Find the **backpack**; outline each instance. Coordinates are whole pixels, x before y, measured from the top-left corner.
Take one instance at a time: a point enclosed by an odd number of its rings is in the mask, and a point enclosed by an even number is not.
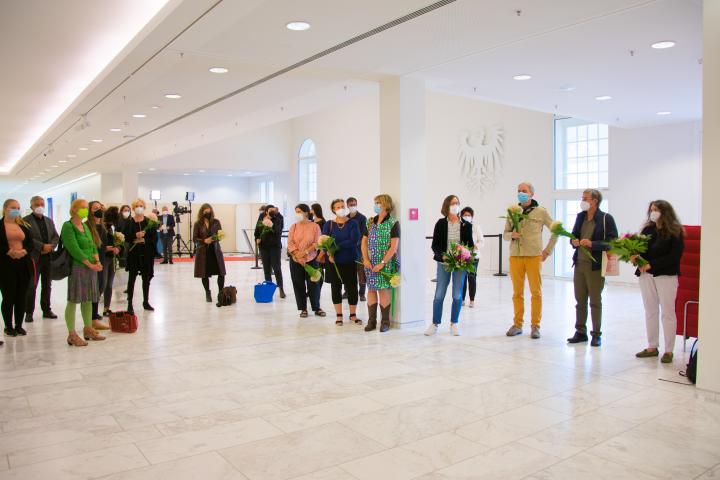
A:
[[[698,353],[697,344],[698,340],[696,339],[692,346],[688,363],[685,372],[680,372],[680,375],[686,377],[690,382],[694,384],[696,383],[697,367],[697,359]]]
[[[222,289],[218,295],[218,299],[217,306],[219,307],[232,305],[232,304],[236,303],[237,291],[236,287],[232,286],[227,286]]]

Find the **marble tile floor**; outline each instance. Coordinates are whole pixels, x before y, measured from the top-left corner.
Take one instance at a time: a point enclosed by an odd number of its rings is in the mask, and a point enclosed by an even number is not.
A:
[[[107,340],[80,349],[66,346],[64,321],[35,319],[26,338],[6,338],[0,354],[0,479],[36,480],[103,479],[303,480],[518,479],[708,479],[720,477],[720,404],[701,398],[677,373],[687,361],[678,337],[675,364],[662,366],[656,359],[637,360],[633,354],[645,346],[643,312],[637,287],[609,285],[605,294],[605,323],[602,349],[565,344],[575,322],[572,283],[546,279],[542,339],[504,337],[512,315],[510,279],[480,276],[476,308],[461,311],[461,337],[451,337],[445,323],[436,337],[424,337],[422,326],[382,333],[364,333],[358,325],[335,326],[333,317],[299,319],[293,297],[267,305],[253,304],[250,291],[262,275],[242,262],[230,262],[227,283],[239,287],[239,304],[221,309],[205,302],[200,282],[192,277],[192,264],[158,265],[151,289],[154,313],[140,313],[140,329],[135,335],[109,334]],[[56,312],[63,312],[65,287],[60,281],[52,292]],[[425,299],[428,317],[434,285],[428,281]],[[323,289],[323,307],[330,312],[329,288]]]

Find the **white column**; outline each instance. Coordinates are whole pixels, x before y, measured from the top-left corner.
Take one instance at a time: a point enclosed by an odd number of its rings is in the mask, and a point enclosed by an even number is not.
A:
[[[720,236],[720,216],[717,212],[717,193],[720,176],[720,100],[720,0],[705,0],[703,13],[704,21],[703,88],[703,126],[702,193],[701,222],[702,226],[699,321],[699,345],[701,351],[698,356],[698,388],[711,391],[720,394],[720,319],[718,315],[720,308],[720,298],[717,293],[720,289],[720,257],[717,253],[718,243]]]
[[[120,204],[124,203],[123,192],[123,176],[119,173],[102,173],[100,181],[100,195],[99,199],[106,204]]]
[[[394,326],[416,325],[425,321],[426,291],[427,277],[425,269],[426,259],[430,253],[429,244],[424,238],[426,234],[425,223],[426,214],[421,207],[424,203],[425,167],[426,162],[425,137],[425,86],[423,81],[410,78],[394,77],[380,83],[380,192],[391,195],[396,206],[395,214],[401,222],[400,259],[403,282],[401,288],[396,291]],[[419,218],[415,221],[408,220],[411,207],[419,209]]]
[[[138,174],[134,171],[129,172],[122,172],[122,203],[128,203],[128,204],[138,197]],[[146,201],[150,201],[147,198]]]

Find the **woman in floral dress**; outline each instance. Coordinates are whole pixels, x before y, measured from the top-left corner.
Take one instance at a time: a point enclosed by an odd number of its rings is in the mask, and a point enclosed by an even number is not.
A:
[[[362,242],[362,250],[363,262],[367,279],[368,295],[368,308],[369,318],[365,331],[374,331],[377,326],[377,308],[379,302],[381,313],[381,321],[380,332],[386,332],[390,327],[391,293],[392,287],[390,277],[399,270],[399,262],[397,257],[400,235],[400,224],[392,214],[394,208],[392,198],[384,194],[374,197],[374,211],[376,215],[368,220],[367,228],[364,234]]]

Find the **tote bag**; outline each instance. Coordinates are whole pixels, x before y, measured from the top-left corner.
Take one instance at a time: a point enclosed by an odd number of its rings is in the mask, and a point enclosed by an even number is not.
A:
[[[620,269],[618,256],[608,252],[609,251],[602,251],[601,275],[604,277],[613,276],[619,276],[620,272]],[[604,239],[605,239],[606,223],[606,213],[603,218]]]

